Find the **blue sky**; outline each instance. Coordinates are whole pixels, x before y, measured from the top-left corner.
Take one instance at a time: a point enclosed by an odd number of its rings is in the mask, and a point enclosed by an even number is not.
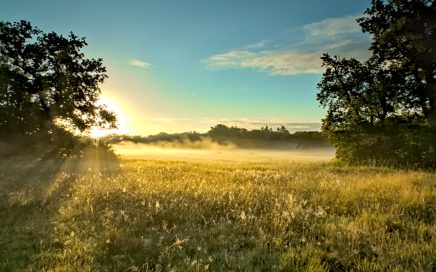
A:
[[[319,58],[323,52],[362,59],[368,57],[369,36],[360,32],[360,28],[355,21],[370,5],[370,0],[345,0],[265,1],[195,0],[103,1],[16,0],[3,2],[0,11],[0,19],[6,21],[27,20],[44,31],[53,31],[66,34],[71,31],[80,36],[85,36],[89,46],[84,50],[87,57],[102,57],[108,70],[109,79],[102,85],[104,101],[119,112],[123,132],[134,134],[147,134],[160,132],[207,131],[209,127],[217,123],[253,128],[268,124],[274,126],[283,124],[293,131],[317,129],[326,110],[319,107],[315,97],[317,92],[316,85],[321,80],[322,70]]]

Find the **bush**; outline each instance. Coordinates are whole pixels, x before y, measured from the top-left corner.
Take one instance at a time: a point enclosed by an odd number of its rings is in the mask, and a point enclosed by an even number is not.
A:
[[[379,165],[404,166],[425,167],[436,168],[436,142],[435,144],[436,135],[435,131],[425,126],[404,124],[402,125],[393,125],[382,127],[361,127],[352,131],[339,131],[329,136],[329,139],[337,149],[336,156],[340,161],[353,164],[369,163]]]

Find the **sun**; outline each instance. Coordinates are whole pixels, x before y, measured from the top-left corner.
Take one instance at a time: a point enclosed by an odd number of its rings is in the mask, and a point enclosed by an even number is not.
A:
[[[128,132],[126,126],[126,119],[122,112],[120,107],[114,100],[104,96],[102,96],[97,103],[98,105],[102,105],[103,104],[107,106],[107,109],[115,113],[117,118],[118,124],[118,128],[116,129],[101,129],[97,127],[93,127],[90,132],[90,136],[94,138],[102,137],[107,135],[110,134],[127,134]]]

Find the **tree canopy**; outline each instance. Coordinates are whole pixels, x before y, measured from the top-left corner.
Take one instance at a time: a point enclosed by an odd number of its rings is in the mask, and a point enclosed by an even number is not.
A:
[[[327,114],[323,121],[323,131],[327,137],[337,148],[337,158],[349,161],[376,160],[431,165],[436,163],[436,22],[436,2],[428,0],[373,0],[370,8],[366,10],[366,16],[357,20],[363,31],[372,34],[372,42],[370,48],[372,55],[368,60],[362,62],[353,58],[346,59],[326,54],[322,57],[325,70],[321,81],[318,85],[319,91],[317,98],[321,105],[328,108]]]
[[[17,139],[17,137],[48,137],[61,129],[73,132],[87,133],[94,126],[105,128],[111,128],[116,127],[116,116],[103,105],[98,105],[98,100],[101,93],[99,86],[107,77],[105,68],[101,59],[86,58],[81,50],[87,45],[86,40],[71,33],[66,37],[52,32],[47,34],[25,21],[18,22],[0,22],[0,139]]]

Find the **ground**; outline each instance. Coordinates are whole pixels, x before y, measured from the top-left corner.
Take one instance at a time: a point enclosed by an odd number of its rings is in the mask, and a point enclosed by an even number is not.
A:
[[[299,271],[435,271],[436,265],[436,173],[423,170],[403,170],[374,167],[349,167],[325,160],[298,162],[294,160],[263,158],[252,160],[234,160],[177,157],[144,156],[140,157],[122,157],[119,163],[93,157],[78,161],[39,161],[14,158],[0,160],[0,271]]]

